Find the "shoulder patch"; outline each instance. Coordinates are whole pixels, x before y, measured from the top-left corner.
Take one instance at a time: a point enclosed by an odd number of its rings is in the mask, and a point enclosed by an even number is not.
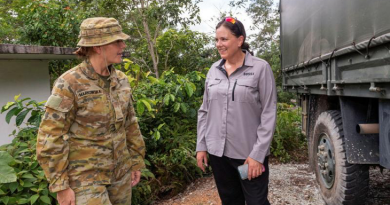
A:
[[[53,95],[51,95],[45,105],[46,107],[62,112],[67,112],[71,110],[73,106],[73,99],[70,98],[65,96],[61,96],[61,97],[55,94]]]
[[[60,105],[63,99],[61,97],[53,95],[51,95],[47,101],[45,106],[53,108],[58,108]]]

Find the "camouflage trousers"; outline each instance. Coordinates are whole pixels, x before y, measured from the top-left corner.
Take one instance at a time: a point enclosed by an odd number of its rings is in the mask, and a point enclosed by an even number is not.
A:
[[[71,188],[74,190],[76,197],[76,205],[131,205],[131,194],[132,189],[131,184],[131,172],[126,173],[120,180],[114,181],[109,185],[99,185],[97,184],[89,186]]]

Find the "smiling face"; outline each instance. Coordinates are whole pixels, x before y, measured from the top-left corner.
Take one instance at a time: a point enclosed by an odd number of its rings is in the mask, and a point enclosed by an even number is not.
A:
[[[102,51],[103,57],[105,57],[108,66],[114,63],[121,63],[122,61],[122,56],[123,52],[126,47],[126,45],[123,40],[118,40],[109,44],[102,46]]]
[[[234,36],[230,30],[224,26],[220,26],[216,31],[216,35],[215,40],[216,46],[220,55],[222,59],[228,60],[230,59],[241,52],[241,46],[243,42],[243,36],[238,37]]]

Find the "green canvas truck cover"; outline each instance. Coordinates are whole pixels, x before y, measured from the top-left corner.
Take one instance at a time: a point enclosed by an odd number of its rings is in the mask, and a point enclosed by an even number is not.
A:
[[[302,64],[310,64],[320,60],[350,52],[355,50],[354,44],[361,50],[371,40],[370,45],[381,44],[390,41],[390,0],[280,0],[281,26],[281,38],[282,68],[285,69]]]

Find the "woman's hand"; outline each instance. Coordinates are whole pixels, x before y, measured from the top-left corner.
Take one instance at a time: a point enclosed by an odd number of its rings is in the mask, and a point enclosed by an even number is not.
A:
[[[244,164],[248,164],[248,179],[250,180],[257,177],[261,175],[263,171],[262,169],[263,165],[259,162],[249,157],[248,157],[244,163]]]
[[[136,186],[139,182],[141,177],[141,171],[137,170],[139,171],[135,171],[131,172],[131,185],[132,187]]]
[[[75,205],[75,195],[74,191],[70,188],[57,192],[57,199],[60,205]]]
[[[198,151],[196,156],[197,160],[197,165],[204,173],[205,171],[205,167],[203,165],[204,163],[207,168],[208,164],[207,157],[207,152],[205,151],[200,151],[199,152]]]

